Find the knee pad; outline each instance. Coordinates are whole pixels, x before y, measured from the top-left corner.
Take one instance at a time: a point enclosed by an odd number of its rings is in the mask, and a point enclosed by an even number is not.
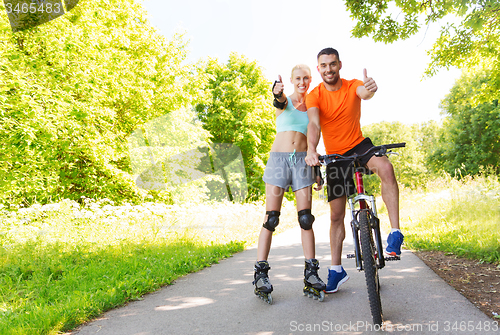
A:
[[[267,221],[262,226],[272,232],[274,232],[276,227],[278,226],[279,222],[280,211],[267,211],[266,213],[268,216]]]
[[[298,220],[301,228],[305,230],[308,230],[312,229],[312,225],[315,220],[315,218],[311,213],[311,209],[305,209],[298,212]]]

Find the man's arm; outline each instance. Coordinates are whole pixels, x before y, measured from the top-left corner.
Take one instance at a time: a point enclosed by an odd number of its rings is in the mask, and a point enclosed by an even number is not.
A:
[[[365,68],[363,71],[363,79],[364,85],[360,86],[357,87],[356,92],[359,98],[364,100],[368,100],[372,98],[377,90],[378,88],[375,82],[372,77],[367,77],[367,71]]]
[[[321,130],[319,112],[319,108],[315,107],[310,107],[307,112],[309,120],[307,131],[307,140],[308,146],[306,159],[305,160],[308,165],[313,166],[319,165],[319,159],[318,161],[319,154],[316,150],[320,138]]]

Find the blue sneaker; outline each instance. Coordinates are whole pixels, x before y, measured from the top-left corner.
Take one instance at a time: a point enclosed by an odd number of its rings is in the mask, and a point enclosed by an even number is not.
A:
[[[386,252],[388,255],[395,256],[400,256],[401,254],[401,246],[403,243],[404,238],[403,234],[399,231],[395,231],[390,233],[387,239],[387,245]]]
[[[333,293],[337,292],[341,284],[345,283],[349,278],[349,277],[344,269],[342,267],[342,272],[338,272],[334,270],[329,269],[328,272],[328,280],[327,285],[325,291],[325,293]]]

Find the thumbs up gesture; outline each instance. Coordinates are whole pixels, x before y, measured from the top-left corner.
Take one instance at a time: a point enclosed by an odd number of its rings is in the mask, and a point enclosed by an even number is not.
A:
[[[363,77],[364,87],[370,92],[374,93],[376,92],[378,88],[373,78],[367,76],[367,71],[365,68],[363,71]]]
[[[273,87],[272,92],[273,90],[273,96],[274,94],[275,98],[279,98],[282,96],[284,89],[284,85],[282,81],[282,78],[279,74],[278,79],[278,81],[275,81]]]

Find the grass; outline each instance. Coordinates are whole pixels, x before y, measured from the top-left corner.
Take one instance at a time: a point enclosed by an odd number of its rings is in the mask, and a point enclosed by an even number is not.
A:
[[[246,245],[255,243],[262,225],[265,209],[264,203],[241,204],[221,203],[188,204],[181,206],[168,206],[156,203],[116,206],[108,200],[97,202],[85,199],[84,206],[68,200],[55,204],[10,210],[4,208],[0,216],[0,334],[56,334],[70,330],[110,309],[125,304],[174,281],[178,277],[201,269],[244,249]],[[443,178],[430,183],[420,190],[401,190],[401,222],[405,235],[406,248],[423,250],[439,250],[492,263],[500,263],[500,183],[497,177],[479,177],[460,180]],[[297,225],[296,211],[293,202],[285,201],[277,233]],[[316,201],[312,209],[316,217],[329,212],[329,206],[322,201]],[[378,201],[381,214],[385,211],[382,201]]]
[[[174,281],[178,277],[201,269],[244,249],[245,245],[252,244],[256,241],[261,228],[265,210],[264,203],[242,204],[212,203],[171,206],[154,203],[146,203],[140,206],[115,206],[107,200],[97,202],[86,199],[83,206],[71,201],[65,201],[55,204],[19,209],[15,211],[5,210],[0,215],[0,334],[56,334],[70,330],[110,309],[125,304]],[[292,202],[285,201],[277,233],[297,225],[296,211]],[[329,208],[319,201],[319,209],[314,210],[315,215],[325,214]]]
[[[460,181],[449,177],[445,177],[429,183],[424,190],[414,191],[404,190],[401,195],[401,226],[405,233],[405,244],[407,248],[418,250],[438,250],[464,257],[490,263],[500,263],[500,183],[498,177],[487,177],[465,178]]]

